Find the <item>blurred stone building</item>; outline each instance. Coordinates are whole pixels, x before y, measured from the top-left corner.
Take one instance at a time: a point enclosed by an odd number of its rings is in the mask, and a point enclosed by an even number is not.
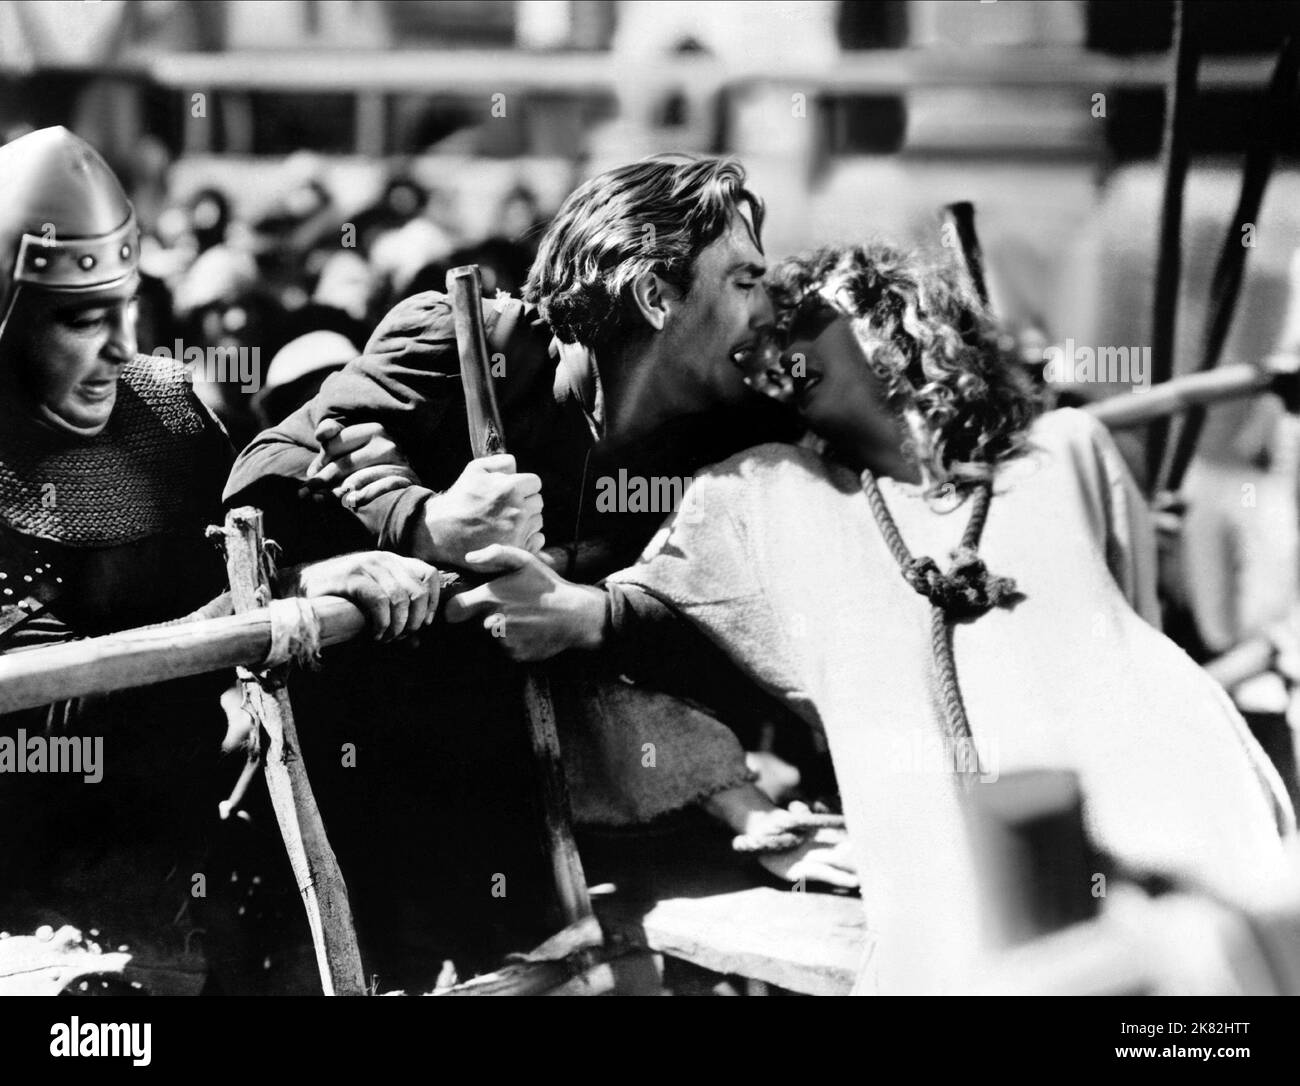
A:
[[[140,138],[150,135],[181,157],[169,176],[181,188],[227,179],[241,201],[270,199],[286,155],[307,149],[346,204],[367,199],[390,162],[401,161],[440,190],[469,235],[487,229],[504,193],[525,181],[548,210],[585,174],[656,150],[689,150],[740,155],[771,206],[769,246],[773,252],[880,232],[928,247],[937,243],[937,207],[957,198],[976,202],[997,308],[1010,322],[1081,343],[1134,345],[1147,341],[1159,180],[1156,168],[1172,4],[1107,0],[722,0],[700,3],[659,0],[277,0],[102,0],[96,3],[0,1],[0,132],[61,121],[91,137],[125,170],[140,160]],[[1214,24],[1198,94],[1196,165],[1189,183],[1182,359],[1199,337],[1209,270],[1235,195],[1237,163],[1291,5],[1203,0],[1197,5]],[[1296,179],[1288,156],[1273,181],[1250,258],[1250,277],[1227,356],[1256,360],[1274,347],[1286,298],[1286,268],[1300,235]],[[1296,152],[1300,126],[1292,124],[1286,155]]]

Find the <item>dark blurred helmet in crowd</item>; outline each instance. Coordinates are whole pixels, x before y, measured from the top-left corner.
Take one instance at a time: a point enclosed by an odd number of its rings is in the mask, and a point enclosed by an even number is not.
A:
[[[495,236],[529,246],[535,254],[544,222],[537,196],[528,185],[517,184],[507,192],[502,199],[496,219]]]
[[[429,194],[418,182],[403,173],[389,179],[380,197],[372,204],[353,216],[351,220],[356,227],[358,248],[367,254],[377,238],[384,233],[397,229],[421,215],[428,201]]]
[[[230,200],[219,190],[214,188],[204,188],[195,193],[189,204],[189,224],[200,254],[224,243],[231,218]]]
[[[395,225],[402,223],[420,214],[428,198],[428,192],[413,179],[405,176],[398,176],[391,179],[386,187],[382,200],[382,208],[388,214]]]
[[[248,442],[258,430],[250,399],[260,387],[265,364],[286,341],[284,311],[275,295],[264,287],[254,255],[227,244],[210,249],[198,258],[175,288],[174,303],[181,343],[187,352],[197,347],[205,359],[215,360],[207,374],[193,374],[194,393],[222,420],[236,446]]]
[[[275,247],[287,246],[296,251],[303,251],[302,238],[294,236],[320,218],[330,215],[334,203],[331,193],[325,182],[327,171],[323,158],[312,152],[300,151],[289,155],[279,167],[277,182],[279,193],[271,205],[253,224],[254,233],[259,236],[260,244]]]
[[[88,143],[61,126],[34,131],[0,148],[0,336],[4,331],[19,291],[31,288],[70,294],[87,294],[123,286],[137,274],[139,251],[137,219],[123,188],[101,155]]]

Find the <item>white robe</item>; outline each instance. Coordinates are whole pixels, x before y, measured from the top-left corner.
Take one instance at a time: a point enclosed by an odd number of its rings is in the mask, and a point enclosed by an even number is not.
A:
[[[1015,578],[1024,601],[954,628],[955,660],[973,734],[988,778],[1023,769],[1070,769],[1078,774],[1084,792],[1085,826],[1093,843],[1128,867],[1195,878],[1230,898],[1245,900],[1274,883],[1284,862],[1283,837],[1294,831],[1295,817],[1278,776],[1225,694],[1191,659],[1148,622],[1156,617],[1154,544],[1145,506],[1106,430],[1085,413],[1062,409],[1039,418],[1031,433],[1031,452],[1001,467],[980,552],[992,573]],[[678,512],[650,544],[638,565],[610,579],[652,591],[715,638],[752,677],[825,729],[859,866],[869,927],[877,938],[874,968],[881,991],[941,991],[956,985],[988,947],[978,919],[984,907],[960,789],[933,751],[941,731],[927,602],[905,583],[879,532],[855,473],[804,449],[771,443],[748,451],[698,474]],[[969,504],[939,512],[914,487],[883,478],[880,486],[911,553],[932,556],[944,570],[969,518]]]

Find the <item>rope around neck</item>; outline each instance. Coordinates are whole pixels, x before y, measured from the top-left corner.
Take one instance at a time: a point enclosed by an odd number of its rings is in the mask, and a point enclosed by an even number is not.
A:
[[[1014,580],[990,574],[976,551],[987,519],[992,492],[989,483],[982,484],[975,492],[970,518],[958,547],[951,553],[952,567],[944,574],[929,556],[914,557],[903,540],[874,475],[867,469],[861,473],[862,488],[885,542],[908,585],[931,602],[931,647],[938,675],[940,697],[946,735],[953,748],[954,768],[967,783],[983,773],[959,685],[953,649],[952,626],[955,621],[976,618],[996,607],[1012,604],[1020,598]]]

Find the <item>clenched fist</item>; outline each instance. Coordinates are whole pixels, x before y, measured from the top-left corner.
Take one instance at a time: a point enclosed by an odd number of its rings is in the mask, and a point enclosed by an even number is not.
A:
[[[517,473],[515,458],[507,453],[471,460],[451,488],[427,501],[425,516],[426,542],[415,551],[440,565],[466,566],[466,554],[494,544],[517,547],[532,553],[541,552],[545,543],[542,527],[543,503],[540,478],[533,473]]]

